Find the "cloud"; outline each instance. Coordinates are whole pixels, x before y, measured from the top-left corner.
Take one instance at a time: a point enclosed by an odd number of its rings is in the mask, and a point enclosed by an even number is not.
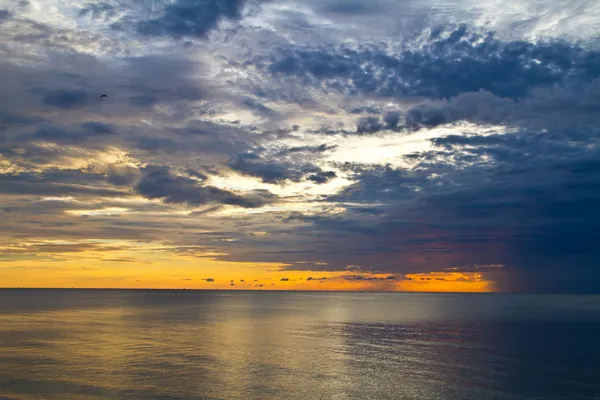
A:
[[[242,101],[242,104],[259,114],[268,117],[273,117],[277,115],[277,112],[256,100],[249,98],[247,98]]]
[[[386,129],[395,129],[397,128],[400,121],[401,116],[401,112],[392,112],[394,111],[386,113],[383,119],[385,124]]]
[[[255,208],[260,207],[273,201],[273,196],[268,193],[257,191],[244,195],[234,193],[211,186],[206,186],[200,185],[198,181],[184,176],[174,176],[168,166],[148,166],[143,169],[143,176],[136,185],[135,188],[138,193],[150,199],[161,199],[167,203],[182,203],[190,205],[201,205],[215,203],[238,206],[245,208]]]
[[[333,179],[337,177],[336,173],[332,171],[321,171],[314,174],[308,176],[307,179],[317,184],[321,184],[326,183]]]
[[[2,250],[2,254],[11,255],[16,255],[23,254],[28,255],[51,254],[74,253],[79,253],[87,251],[108,252],[117,250],[121,250],[124,248],[117,246],[103,246],[102,244],[94,243],[57,243],[50,241],[46,242],[42,241],[28,243],[25,245],[8,247]]]
[[[241,12],[244,5],[244,0],[205,0],[201,1],[193,0],[177,0],[166,5],[161,16],[148,20],[139,22],[137,26],[137,30],[140,34],[148,36],[164,36],[183,37],[187,36],[201,38],[205,38],[210,31],[216,28],[219,22],[224,19],[235,20],[241,18]]]
[[[285,75],[298,77],[308,84],[325,87],[329,90],[352,94],[375,94],[386,97],[417,96],[427,96],[435,98],[448,98],[467,92],[488,91],[498,96],[516,99],[525,96],[534,87],[548,87],[581,85],[599,75],[600,59],[597,52],[563,41],[556,40],[532,42],[522,41],[505,42],[496,38],[492,32],[477,32],[464,25],[442,28],[432,31],[425,45],[393,51],[374,45],[354,47],[347,46],[309,47],[296,46],[280,47],[265,63],[267,70],[275,76]]]
[[[74,174],[70,176],[60,176],[56,174],[46,173],[30,173],[0,174],[0,193],[6,194],[23,195],[51,196],[82,195],[112,197],[122,196],[126,194],[122,191],[116,190],[108,187],[96,186],[87,186],[81,185],[75,182],[68,182],[91,176],[80,171],[74,171]]]
[[[381,11],[380,5],[381,6],[380,1],[375,1],[366,5],[363,1],[355,0],[343,1],[339,0],[334,0],[325,2],[320,6],[321,10],[329,13],[352,14],[362,15],[371,13],[375,14]]]
[[[206,282],[214,282],[216,281],[212,278],[208,278],[204,279]]]
[[[397,279],[393,276],[381,277],[372,276],[354,275],[347,275],[342,277],[344,278],[342,279],[353,281],[390,281],[395,280]]]
[[[115,186],[130,186],[139,179],[141,174],[139,170],[130,166],[111,166],[107,168],[106,175],[106,181]]]
[[[361,114],[365,113],[370,114],[380,114],[381,110],[378,108],[370,106],[362,106],[360,107],[352,108],[349,113],[356,114]]]
[[[0,111],[0,130],[8,130],[6,129],[32,125],[42,121],[41,118],[34,116],[21,115],[8,113],[6,112]]]
[[[287,149],[283,150],[276,154],[278,156],[286,156],[295,153],[302,153],[304,152],[318,154],[333,150],[339,146],[333,145],[322,144],[317,146],[301,146],[291,147]]]
[[[179,151],[180,147],[178,143],[171,139],[167,138],[157,137],[159,138],[147,137],[143,137],[137,138],[130,139],[134,147],[147,151],[151,153],[160,153],[173,154]]]
[[[280,281],[289,281],[289,278],[281,278]]]
[[[0,24],[12,18],[13,16],[13,15],[10,11],[2,9],[0,9]]]
[[[99,3],[92,3],[88,4],[81,8],[79,12],[79,16],[85,17],[89,17],[96,20],[99,19],[109,19],[117,15],[118,11],[114,6],[105,2]]]
[[[280,162],[276,162],[262,161],[259,156],[253,153],[247,153],[238,156],[228,162],[228,166],[232,169],[247,175],[261,178],[262,181],[266,183],[280,183],[286,180],[299,181],[302,175],[300,171],[294,169],[292,165]]]
[[[115,134],[114,127],[113,127],[103,122],[99,121],[87,121],[82,124],[82,128],[83,127],[87,129],[96,134]]]
[[[363,117],[358,120],[357,127],[357,133],[363,134],[366,133],[372,133],[377,132],[384,128],[379,117]]]
[[[264,183],[275,184],[281,184],[286,181],[299,182],[306,176],[307,179],[318,184],[325,183],[337,176],[334,171],[322,171],[320,167],[303,163],[299,164],[290,162],[265,160],[255,153],[246,153],[229,160],[227,164],[229,168],[246,175],[260,178]]]
[[[70,90],[64,89],[40,89],[34,91],[42,95],[44,104],[54,107],[67,109],[80,108],[86,106],[91,98],[91,94],[85,90],[79,89]]]

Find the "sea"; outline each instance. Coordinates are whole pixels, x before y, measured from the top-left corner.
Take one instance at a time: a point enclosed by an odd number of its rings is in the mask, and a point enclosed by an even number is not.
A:
[[[413,293],[236,291],[0,289],[0,400],[79,400],[320,399],[432,399],[507,400],[600,399],[600,296],[513,294],[435,294]]]

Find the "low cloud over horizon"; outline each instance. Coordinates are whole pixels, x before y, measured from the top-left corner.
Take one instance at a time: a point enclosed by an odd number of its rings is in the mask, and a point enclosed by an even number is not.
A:
[[[599,257],[600,179],[600,2],[585,0],[574,6],[508,0],[502,13],[494,2],[434,1],[424,3],[381,0],[370,2],[341,1],[182,0],[146,2],[115,0],[81,2],[0,1],[0,104],[0,271],[3,287],[173,287],[246,289],[494,291],[600,293]]]

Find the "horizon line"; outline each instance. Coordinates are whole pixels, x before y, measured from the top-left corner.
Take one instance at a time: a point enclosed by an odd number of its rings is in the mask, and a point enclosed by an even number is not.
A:
[[[503,292],[497,291],[479,292],[457,291],[393,291],[371,290],[313,290],[273,289],[225,289],[214,288],[210,289],[194,288],[114,288],[107,287],[97,288],[73,287],[0,287],[0,290],[63,290],[67,291],[72,290],[85,290],[138,291],[167,291],[190,292],[250,292],[304,292],[317,293],[321,292],[332,293],[385,293],[408,294],[512,294],[559,295],[600,295],[600,293],[580,293],[558,292]]]

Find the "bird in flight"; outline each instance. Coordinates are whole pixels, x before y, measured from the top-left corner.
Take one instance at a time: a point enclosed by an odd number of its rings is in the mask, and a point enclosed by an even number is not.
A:
[[[107,98],[109,97],[105,94],[103,94],[99,97],[102,98]]]

